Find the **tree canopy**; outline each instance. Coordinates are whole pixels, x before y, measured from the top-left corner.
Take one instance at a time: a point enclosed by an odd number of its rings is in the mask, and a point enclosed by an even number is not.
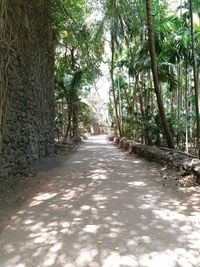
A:
[[[55,54],[55,100],[66,103],[66,107],[62,111],[60,115],[67,125],[65,134],[70,136],[78,134],[79,125],[83,119],[81,107],[81,97],[88,94],[96,79],[101,76],[101,63],[106,61],[110,70],[110,84],[109,101],[107,108],[109,114],[111,130],[121,135],[149,145],[167,146],[180,149],[189,152],[199,154],[199,112],[200,92],[199,88],[200,44],[200,25],[199,20],[200,13],[199,0],[180,1],[175,8],[170,1],[149,0],[125,1],[103,0],[99,1],[81,0],[77,1],[63,0],[53,1],[52,7],[54,24]]]

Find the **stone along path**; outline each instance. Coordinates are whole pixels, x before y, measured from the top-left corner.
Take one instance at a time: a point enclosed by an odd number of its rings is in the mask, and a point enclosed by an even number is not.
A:
[[[0,267],[44,267],[48,266],[57,267],[148,267],[200,267],[200,208],[198,188],[192,191],[163,186],[158,169],[155,165],[135,156],[129,157],[108,143],[103,136],[90,138],[77,152],[70,155],[59,167],[49,170],[48,175],[52,175],[51,181],[44,191],[38,194],[13,217],[10,224],[2,233],[0,237]]]

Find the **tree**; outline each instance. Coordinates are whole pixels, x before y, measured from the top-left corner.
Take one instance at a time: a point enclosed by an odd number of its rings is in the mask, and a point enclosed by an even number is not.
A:
[[[196,115],[196,132],[197,144],[198,154],[200,158],[200,142],[199,144],[200,138],[200,125],[199,106],[199,100],[198,83],[197,73],[196,56],[195,48],[194,35],[194,28],[193,15],[193,11],[192,0],[189,0],[189,5],[190,23],[190,27],[191,41],[192,59],[193,74],[194,80],[195,101]]]
[[[56,81],[62,85],[64,77],[72,77],[71,83],[68,84],[65,89],[67,91],[64,96],[67,103],[68,111],[67,113],[68,117],[66,121],[67,124],[65,136],[68,137],[77,136],[79,133],[79,123],[80,125],[79,116],[81,111],[80,104],[82,95],[83,95],[85,86],[93,83],[95,79],[100,73],[99,67],[101,60],[101,45],[103,28],[102,30],[102,24],[97,21],[89,23],[86,23],[88,16],[91,15],[91,10],[89,9],[85,0],[81,1],[57,0],[53,8],[54,14],[54,24],[56,39],[56,54],[55,52],[56,60]],[[61,95],[58,89],[63,87],[57,87],[57,96]]]
[[[111,61],[111,67],[110,71],[111,77],[112,91],[114,103],[115,115],[117,127],[118,131],[120,136],[122,136],[122,132],[120,120],[118,111],[117,106],[116,94],[114,80],[114,63],[115,47],[115,43],[114,34],[111,30],[111,58],[112,56]]]
[[[155,48],[154,41],[153,28],[152,19],[152,15],[151,0],[146,0],[147,23],[148,33],[149,47],[149,51],[151,59],[151,65],[153,77],[155,91],[157,99],[157,102],[159,110],[164,134],[169,148],[174,148],[174,144],[173,140],[166,117],[163,104],[160,88],[158,76],[158,70],[156,58]]]

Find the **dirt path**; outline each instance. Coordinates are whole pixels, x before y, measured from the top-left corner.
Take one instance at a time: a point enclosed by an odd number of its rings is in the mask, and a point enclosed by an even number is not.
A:
[[[48,173],[51,177],[49,184],[42,192],[38,194],[20,211],[12,219],[9,226],[3,231],[0,237],[0,267],[7,267],[120,267],[200,267],[200,195],[198,189],[181,189],[164,186],[158,169],[155,165],[137,157],[128,157],[116,148],[110,145],[101,137],[94,137],[83,145],[78,152],[74,153],[65,161],[61,167],[52,169]]]

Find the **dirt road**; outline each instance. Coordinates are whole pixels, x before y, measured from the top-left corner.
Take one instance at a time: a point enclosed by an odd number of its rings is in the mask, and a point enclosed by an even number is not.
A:
[[[129,157],[108,143],[102,135],[88,140],[79,150],[68,157],[62,165],[49,171],[47,175],[51,176],[50,183],[17,213],[12,219],[9,226],[3,231],[0,237],[0,267],[6,267],[123,267],[200,267],[200,196],[199,189],[181,189],[163,185],[159,170],[155,165],[137,157]]]

